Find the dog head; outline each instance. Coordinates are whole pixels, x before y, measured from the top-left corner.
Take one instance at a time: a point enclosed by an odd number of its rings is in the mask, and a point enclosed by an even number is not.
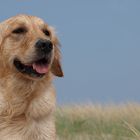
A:
[[[54,29],[47,24],[41,19],[37,17],[25,15],[20,15],[11,18],[5,21],[0,24],[0,64],[3,68],[3,71],[5,68],[15,73],[19,73],[26,77],[35,79],[38,78],[45,77],[43,76],[50,74],[48,73],[52,73],[57,76],[62,77],[63,73],[60,62],[60,57],[59,42],[55,34]]]

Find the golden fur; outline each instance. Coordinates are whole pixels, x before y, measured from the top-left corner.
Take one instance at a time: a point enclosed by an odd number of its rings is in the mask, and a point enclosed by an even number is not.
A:
[[[0,140],[56,140],[55,130],[55,126],[54,121],[53,114],[55,107],[55,92],[54,88],[52,84],[53,74],[62,78],[63,74],[60,62],[60,52],[58,47],[59,43],[57,38],[52,27],[48,26],[43,20],[37,17],[25,15],[18,15],[7,20],[1,23],[0,24]],[[35,55],[34,46],[35,43],[38,38],[46,39],[50,39],[53,44],[53,54],[51,60],[52,61],[49,67],[49,71],[44,77],[40,78],[33,78],[27,75],[25,75],[17,71],[13,64],[14,57],[17,57],[25,63],[29,62],[33,57]],[[27,27],[28,31],[25,35],[17,35],[12,33],[12,31],[22,26]],[[50,33],[50,37],[48,37],[42,32],[42,28],[46,28]]]

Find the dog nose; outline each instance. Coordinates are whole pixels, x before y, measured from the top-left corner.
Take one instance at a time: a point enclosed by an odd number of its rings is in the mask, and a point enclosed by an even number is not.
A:
[[[52,42],[48,40],[44,40],[40,39],[41,40],[38,40],[36,44],[35,45],[35,46],[38,50],[42,52],[49,53],[52,51],[53,47]]]

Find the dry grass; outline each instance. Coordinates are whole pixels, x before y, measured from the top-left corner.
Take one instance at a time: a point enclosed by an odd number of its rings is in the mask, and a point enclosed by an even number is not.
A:
[[[91,104],[87,105],[79,105],[67,106],[59,107],[56,112],[56,124],[57,128],[58,140],[140,140],[140,104],[134,103],[127,103],[129,104],[119,105],[113,105],[113,104],[102,106],[104,105],[95,105]]]

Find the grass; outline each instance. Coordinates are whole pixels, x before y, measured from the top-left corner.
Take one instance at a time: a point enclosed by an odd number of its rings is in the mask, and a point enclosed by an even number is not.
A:
[[[132,103],[127,103],[129,104],[119,105],[108,105],[104,106],[102,105],[92,105],[94,104],[86,105],[77,105],[61,107],[57,108],[56,113],[56,120],[57,136],[58,136],[57,140],[140,140],[140,104]]]

